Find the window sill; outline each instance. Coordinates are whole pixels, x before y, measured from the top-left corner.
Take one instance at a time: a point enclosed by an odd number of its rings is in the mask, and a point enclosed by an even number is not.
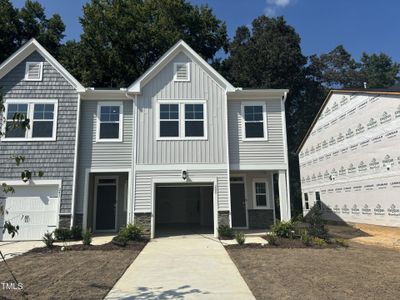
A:
[[[0,141],[3,142],[46,142],[44,141],[48,142],[57,141],[57,139],[55,138],[2,138]]]
[[[258,207],[254,207],[251,209],[256,210],[272,210],[274,209],[267,206],[256,206]]]
[[[209,139],[206,137],[197,137],[199,138],[193,137],[187,137],[183,138],[179,137],[159,137],[155,140],[160,141],[206,141]]]
[[[242,138],[242,141],[245,142],[260,141],[258,142],[263,141],[268,141],[268,138]]]
[[[123,143],[123,140],[121,139],[99,139],[94,142],[96,143]]]

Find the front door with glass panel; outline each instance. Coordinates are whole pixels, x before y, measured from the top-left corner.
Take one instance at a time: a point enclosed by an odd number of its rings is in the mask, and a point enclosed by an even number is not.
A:
[[[96,231],[112,231],[116,230],[116,222],[117,200],[117,177],[96,177],[95,194],[95,222],[94,227]]]

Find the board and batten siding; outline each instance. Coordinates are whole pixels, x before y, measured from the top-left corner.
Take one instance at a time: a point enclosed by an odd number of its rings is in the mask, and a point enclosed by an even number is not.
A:
[[[268,140],[256,141],[243,141],[242,122],[242,103],[246,103],[247,100],[228,100],[228,121],[229,143],[229,156],[230,164],[232,169],[245,169],[246,165],[251,166],[268,166],[269,169],[274,166],[278,167],[286,164],[285,160],[284,135],[281,101],[280,99],[265,101],[266,107],[267,128]],[[265,102],[261,100],[255,100],[258,102]]]
[[[153,181],[162,180],[166,179],[167,180],[182,184],[182,187],[187,186],[183,180],[181,170],[174,170],[172,166],[170,170],[136,170],[136,177],[135,202],[135,213],[151,212]],[[201,178],[201,183],[208,183],[216,181],[217,204],[218,210],[225,211],[230,209],[229,201],[229,182],[226,170],[222,169],[223,170],[214,169],[216,170],[193,170],[189,169],[188,171],[189,177],[192,181],[197,183]]]
[[[106,99],[100,101],[88,100],[82,100],[81,105],[78,164],[77,198],[76,209],[77,212],[82,212],[83,208],[83,202],[85,191],[85,171],[87,168],[96,169],[103,169],[112,171],[116,169],[127,169],[131,168],[132,162],[133,117],[133,105],[132,100],[123,100],[123,137],[122,142],[96,142],[97,128],[97,110],[99,102],[112,102]]]
[[[218,164],[227,163],[227,154],[225,118],[226,114],[225,95],[225,90],[215,82],[211,76],[200,66],[194,61],[182,52],[181,52],[153,78],[143,88],[142,94],[138,96],[138,119],[137,164],[149,164],[153,165],[194,163],[195,164]],[[205,100],[207,104],[207,126],[208,136],[207,140],[157,140],[157,100]],[[174,62],[190,62],[190,81],[186,82],[174,82]]]
[[[33,171],[44,171],[44,176],[40,179],[61,179],[62,181],[60,213],[71,214],[74,156],[78,94],[73,86],[43,57],[36,51],[31,54],[0,80],[0,87],[2,88],[3,100],[10,99],[58,99],[57,137],[57,141],[23,141],[19,142],[7,141],[0,141],[0,179],[20,179],[21,172],[26,169]],[[25,66],[27,61],[38,62],[43,62],[43,76],[41,81],[24,81],[25,71]],[[19,155],[25,156],[25,161],[20,166],[16,166],[14,161],[9,157]]]

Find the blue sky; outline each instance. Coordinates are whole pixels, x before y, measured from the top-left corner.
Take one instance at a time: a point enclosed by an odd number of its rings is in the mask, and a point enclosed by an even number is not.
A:
[[[227,23],[229,36],[233,36],[237,27],[241,25],[250,25],[253,19],[263,14],[275,16],[283,15],[290,25],[292,25],[301,36],[303,53],[306,55],[326,53],[341,43],[357,59],[362,52],[375,53],[384,52],[400,63],[400,28],[399,24],[400,0],[394,0],[252,0],[190,0],[195,4],[208,4],[219,18]],[[88,1],[82,0],[38,0],[46,9],[46,14],[60,13],[67,27],[66,31],[67,39],[79,39],[81,28],[78,17],[82,15],[82,5]],[[25,0],[13,0],[14,5],[18,7],[22,6]]]

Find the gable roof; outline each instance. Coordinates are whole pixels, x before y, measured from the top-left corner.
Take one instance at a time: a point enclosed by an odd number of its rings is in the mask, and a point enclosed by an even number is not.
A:
[[[141,89],[171,61],[177,55],[181,52],[183,52],[194,60],[206,70],[208,71],[208,73],[228,91],[236,91],[235,87],[231,84],[209,64],[198,54],[185,42],[182,39],[173,46],[158,60],[142,75],[132,84],[127,88],[128,92],[136,93],[140,93]]]
[[[307,140],[313,129],[316,123],[320,117],[330,98],[334,93],[341,93],[364,94],[387,95],[400,95],[400,91],[395,88],[391,88],[387,89],[342,89],[330,90],[322,105],[309,128],[301,142],[296,151],[296,154],[299,154],[302,148]]]
[[[0,65],[0,79],[4,77],[7,74],[32,53],[35,51],[39,52],[68,82],[79,92],[85,91],[85,89],[61,64],[42,46],[35,40],[37,39],[32,38],[21,47]]]

